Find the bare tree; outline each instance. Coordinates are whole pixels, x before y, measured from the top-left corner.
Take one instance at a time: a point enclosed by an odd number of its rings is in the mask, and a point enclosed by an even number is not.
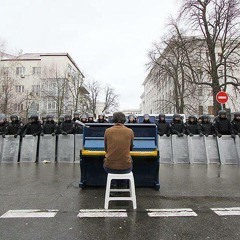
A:
[[[59,116],[68,111],[68,107],[69,103],[70,100],[68,95],[69,91],[69,80],[65,77],[66,73],[61,73],[57,67],[58,66],[53,66],[49,68],[45,68],[43,73],[44,77],[42,80],[41,92],[42,96],[41,97],[45,104],[53,105],[51,109],[56,109],[56,114],[59,119]]]
[[[118,97],[119,97],[117,93],[116,95],[114,88],[113,88],[109,85],[107,85],[104,90],[104,105],[103,112],[109,113],[117,110],[117,109],[119,105],[118,100],[119,100]]]
[[[99,96],[101,89],[99,82],[92,80],[87,85],[89,93],[89,95],[86,95],[82,101],[82,102],[85,107],[85,112],[89,112],[92,113],[96,118],[96,112],[97,104],[99,97]]]
[[[201,59],[203,54],[205,55],[201,65],[201,71],[207,75],[208,75],[204,80],[200,81],[196,78],[197,73],[200,67],[196,65],[195,59],[189,57],[191,54],[186,46],[184,48],[185,53],[188,58],[188,62],[187,66],[189,67],[191,74],[191,78],[193,82],[199,85],[204,85],[210,87],[212,91],[214,107],[214,112],[216,115],[221,106],[216,100],[217,93],[221,90],[226,90],[228,85],[239,88],[240,82],[238,78],[233,74],[234,70],[239,64],[240,30],[240,4],[239,0],[185,0],[181,11],[180,18],[190,22],[189,28],[187,30],[196,34],[202,33],[204,42],[203,52],[199,51],[199,59]],[[220,69],[224,70],[222,75],[218,73]]]
[[[78,75],[74,74],[76,75],[72,76],[70,80],[71,84],[69,86],[69,90],[72,96],[72,99],[73,103],[72,103],[74,111],[76,111],[80,109],[81,101],[82,100],[81,96],[83,93],[82,94],[83,79],[83,75],[79,74]]]
[[[157,87],[159,92],[164,86],[166,84],[172,88],[172,94],[166,99],[163,94],[157,101],[159,110],[166,111],[170,108],[174,107],[175,111],[179,113],[190,112],[197,112],[196,103],[194,106],[193,101],[196,100],[196,96],[194,93],[196,90],[196,86],[193,85],[186,81],[187,70],[185,66],[186,58],[184,51],[182,47],[182,43],[175,31],[172,31],[170,35],[164,37],[162,41],[154,44],[154,49],[149,52],[150,61],[149,65],[152,69],[151,74],[151,79]],[[188,101],[191,97],[192,101]]]

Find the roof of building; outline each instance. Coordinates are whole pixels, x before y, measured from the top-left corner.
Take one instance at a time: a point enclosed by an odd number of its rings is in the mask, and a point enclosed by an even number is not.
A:
[[[80,73],[81,73],[82,77],[84,77],[83,73],[81,71],[75,62],[72,58],[68,53],[27,53],[17,56],[9,55],[9,57],[7,58],[2,58],[3,61],[14,61],[18,60],[22,61],[37,60],[41,60],[41,57],[44,56],[64,56],[68,57],[68,58]]]

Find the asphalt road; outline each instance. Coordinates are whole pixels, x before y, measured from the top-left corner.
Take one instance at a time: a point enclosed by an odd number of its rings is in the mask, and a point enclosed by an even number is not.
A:
[[[94,217],[82,218],[78,217],[79,210],[103,209],[105,188],[87,188],[83,190],[78,187],[80,177],[79,164],[47,164],[23,163],[19,164],[0,164],[0,217],[0,240],[6,240],[10,239],[25,240],[42,239],[46,240],[53,239],[61,240],[86,239],[145,239],[157,240],[164,239],[240,239],[240,215],[234,216],[228,211],[229,216],[218,216],[211,208],[228,208],[240,207],[240,167],[235,165],[222,166],[218,165],[160,165],[160,177],[161,187],[160,192],[150,188],[136,188],[138,209],[133,212],[131,203],[125,202],[110,202],[110,209],[126,209],[127,217]],[[4,214],[11,210],[32,210],[58,210],[55,216],[50,218],[15,218],[3,218]],[[150,217],[148,209],[158,212],[163,209],[184,209],[191,209],[197,216],[157,217]]]

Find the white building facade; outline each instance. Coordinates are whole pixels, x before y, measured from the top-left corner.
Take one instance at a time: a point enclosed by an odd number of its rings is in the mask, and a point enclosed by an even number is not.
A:
[[[77,65],[68,53],[27,53],[17,57],[5,54],[1,54],[0,63],[0,70],[1,112],[9,114],[16,113],[25,118],[32,114],[37,114],[40,116],[47,114],[53,114],[58,116],[61,114],[69,114],[81,108],[80,103],[80,98],[89,93],[84,86],[84,76]]]
[[[174,80],[170,75],[166,74],[160,73],[158,65],[154,65],[150,70],[148,74],[143,83],[144,90],[141,96],[141,105],[140,105],[142,113],[155,114],[163,113],[166,114],[172,114],[176,113],[176,105]],[[205,85],[200,85],[194,84],[187,81],[180,83],[180,89],[183,86],[184,89],[184,109],[182,113],[189,114],[199,115],[206,114],[213,115],[213,96],[211,88]],[[229,108],[233,112],[240,111],[240,97],[239,90],[235,87],[229,84],[226,89],[226,91],[229,95],[229,99],[224,108]],[[220,77],[219,82],[223,84],[224,78],[224,74],[230,75],[235,77],[236,79],[240,79],[240,65],[232,69],[228,68],[226,69],[227,73],[224,73],[224,66],[221,66],[218,70],[218,74]],[[217,54],[216,58],[218,58],[221,53],[220,48],[216,49]],[[164,60],[158,59],[158,60],[163,62],[160,64],[165,64]],[[208,79],[202,79],[206,82]]]

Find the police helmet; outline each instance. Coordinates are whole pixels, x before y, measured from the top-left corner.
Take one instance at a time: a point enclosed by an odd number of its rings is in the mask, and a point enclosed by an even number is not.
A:
[[[103,117],[104,119],[105,115],[104,113],[100,113],[98,116],[98,118]]]
[[[201,116],[201,118],[204,122],[204,120],[210,121],[210,119],[209,115],[205,114]]]
[[[16,114],[12,114],[10,117],[11,120],[15,119],[18,120],[18,116]]]
[[[81,117],[81,119],[87,119],[89,117],[85,114],[82,114]]]
[[[93,114],[89,113],[88,116],[88,118],[94,118]]]
[[[53,115],[48,114],[46,117],[46,119],[53,119]]]
[[[60,122],[60,120],[63,121],[64,120],[64,116],[62,115],[60,115],[58,119]]]
[[[144,114],[143,118],[145,119],[149,119],[149,114]]]
[[[132,118],[135,119],[135,116],[132,114],[131,113],[128,117],[128,119]]]
[[[1,121],[2,119],[6,119],[6,115],[2,113],[0,113],[0,117]]]
[[[71,115],[67,114],[64,116],[65,121],[67,119],[71,119],[73,117]]]
[[[74,111],[74,116],[79,116],[80,114],[77,110],[75,113]]]
[[[181,121],[181,118],[180,114],[174,114],[173,117],[173,119],[175,119],[179,118]]]
[[[234,112],[234,119],[237,119],[235,118],[240,117],[240,112],[236,112],[235,114]]]
[[[163,117],[164,118],[165,118],[165,114],[161,114],[160,112],[159,117],[159,119]]]
[[[221,117],[223,115],[225,115],[225,118],[227,116],[227,112],[225,110],[221,110],[218,112],[218,116]]]
[[[38,118],[38,115],[33,114],[33,115],[30,116],[31,121],[32,120],[36,120],[37,122]]]
[[[197,121],[197,120],[196,116],[192,115],[189,115],[188,120],[193,119],[195,121],[193,122]]]

